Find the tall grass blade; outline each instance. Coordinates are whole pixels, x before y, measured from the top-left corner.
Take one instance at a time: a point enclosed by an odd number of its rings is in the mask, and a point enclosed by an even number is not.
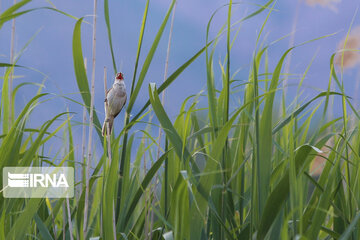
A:
[[[74,67],[77,84],[81,94],[83,100],[88,112],[90,113],[91,98],[89,86],[87,77],[85,69],[82,51],[81,36],[81,24],[84,18],[81,18],[76,22],[73,34],[73,40],[72,44],[73,54]],[[99,119],[95,110],[94,110],[93,114],[93,118],[95,127],[101,141],[103,142],[101,131],[101,127]]]
[[[280,76],[282,67],[286,56],[293,49],[291,48],[285,52],[278,63],[273,73],[272,79],[268,90],[269,94],[265,98],[265,102],[264,109],[261,116],[260,124],[260,128],[261,136],[259,140],[259,163],[257,167],[259,176],[258,175],[259,197],[259,214],[262,215],[265,204],[269,190],[269,186],[267,183],[269,182],[272,168],[271,160],[272,156],[272,130],[273,108],[276,90],[278,86]]]

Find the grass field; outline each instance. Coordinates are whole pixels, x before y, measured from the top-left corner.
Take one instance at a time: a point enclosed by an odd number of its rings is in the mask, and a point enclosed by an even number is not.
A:
[[[269,58],[268,50],[273,46],[261,41],[263,30],[277,3],[271,0],[236,23],[232,21],[232,0],[220,8],[228,13],[228,18],[214,39],[208,38],[204,46],[175,71],[169,74],[162,85],[145,84],[146,76],[166,26],[171,23],[175,0],[171,2],[148,52],[142,53],[142,41],[151,41],[143,35],[146,28],[149,0],[145,4],[142,24],[140,30],[134,73],[128,73],[128,97],[124,122],[119,135],[113,134],[106,139],[101,136],[100,120],[93,106],[94,75],[88,76],[85,68],[82,42],[89,41],[95,43],[94,39],[81,39],[82,18],[78,19],[53,7],[44,10],[76,19],[72,37],[74,70],[79,92],[90,123],[83,123],[84,134],[88,132],[80,149],[75,147],[73,129],[76,124],[72,119],[71,109],[43,121],[40,128],[28,128],[28,121],[34,110],[42,109],[42,104],[53,97],[40,86],[23,110],[14,104],[19,88],[28,88],[31,81],[13,86],[12,79],[16,69],[26,67],[17,65],[16,58],[10,63],[0,63],[5,72],[2,81],[1,106],[0,166],[40,166],[44,165],[71,166],[83,174],[78,177],[76,187],[78,194],[72,199],[10,199],[0,196],[0,239],[225,239],[360,239],[360,179],[358,171],[360,160],[359,116],[344,88],[341,68],[335,66],[335,53],[330,59],[327,90],[304,100],[301,94],[302,82],[307,73],[307,69],[300,78],[297,95],[286,97],[283,83],[287,76],[284,72],[286,58],[294,48],[287,50],[280,59]],[[201,58],[206,60],[206,91],[192,96],[183,96],[183,103],[176,118],[170,118],[163,106],[161,96],[195,60]],[[231,68],[232,44],[237,35],[238,25],[258,16],[266,16],[259,33],[246,81],[235,80],[236,70]],[[0,14],[0,27],[25,14],[33,14],[26,8],[30,0],[22,0]],[[118,72],[116,58],[113,52],[108,0],[104,0],[105,16],[113,64],[111,72]],[[140,109],[133,108],[139,97],[139,90],[148,89],[147,103]],[[221,62],[214,61],[214,54],[219,42],[225,42],[227,47]],[[60,155],[48,157],[49,142],[58,137]],[[342,102],[342,117],[333,118],[333,101]],[[102,142],[103,151],[94,155],[93,142]],[[220,89],[215,88],[218,78],[223,82]],[[206,106],[198,106],[199,99],[205,99]],[[208,22],[207,34],[212,24],[212,17]],[[77,159],[77,151],[81,152],[82,159]],[[236,96],[239,102],[229,101]],[[316,158],[318,165],[311,164]],[[221,76],[214,76],[220,70]],[[94,34],[97,27],[93,24]],[[163,132],[158,134],[160,126]]]

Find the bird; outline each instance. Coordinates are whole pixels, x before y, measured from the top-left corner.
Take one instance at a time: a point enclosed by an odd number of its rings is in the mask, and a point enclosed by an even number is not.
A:
[[[126,87],[125,85],[124,78],[123,74],[120,72],[118,73],[117,73],[113,84],[111,88],[107,91],[106,96],[104,103],[105,107],[105,119],[102,128],[102,136],[106,136],[104,135],[107,134],[107,122],[109,125],[110,135],[113,127],[114,119],[119,114],[126,103],[127,99]]]

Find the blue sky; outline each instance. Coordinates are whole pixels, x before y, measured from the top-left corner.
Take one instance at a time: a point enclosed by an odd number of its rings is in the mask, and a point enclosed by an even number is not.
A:
[[[75,20],[48,10],[38,10],[20,17],[16,21],[16,32],[15,49],[17,53],[35,33],[40,30],[17,64],[38,69],[48,76],[45,92],[68,95],[76,100],[81,101],[74,74],[72,56],[72,37]],[[333,33],[338,33],[328,38],[307,44],[294,50],[290,69],[291,73],[302,74],[316,52],[316,57],[304,83],[304,98],[311,98],[321,89],[326,89],[329,76],[329,59],[336,49],[338,42],[345,36],[353,18],[355,17],[354,26],[360,25],[359,13],[355,16],[359,2],[355,0],[344,0],[336,5],[337,12],[320,6],[311,7],[302,2],[298,9],[299,15],[295,38],[295,45],[318,37]],[[206,25],[212,13],[227,2],[218,0],[178,0],[175,18],[173,38],[169,62],[169,73],[171,73],[205,45]],[[121,1],[109,0],[113,43],[117,63],[124,73],[126,82],[129,90],[134,65],[140,26],[145,4],[145,0]],[[168,90],[165,107],[172,118],[176,116],[183,100],[188,96],[204,90],[206,85],[205,57],[203,55],[184,72]],[[262,14],[243,23],[233,48],[231,71],[240,70],[235,79],[247,79],[256,38],[267,13],[265,10]],[[107,65],[109,78],[113,72],[103,12],[103,2],[99,1],[98,6],[96,79],[95,104],[101,120],[103,119],[103,67]],[[265,42],[269,43],[291,32],[297,1],[278,0],[264,30]],[[170,3],[170,0],[151,0],[140,65],[141,66]],[[37,120],[47,119],[67,109],[78,114],[73,119],[81,122],[82,111],[81,107],[63,99],[58,98],[44,104],[36,113],[32,123],[37,127]],[[168,24],[145,81],[146,83],[153,82],[160,84],[163,80],[165,59],[169,28]],[[88,0],[63,0],[52,2],[59,9],[77,17],[87,16],[85,20],[92,23],[93,2]],[[11,22],[7,22],[0,31],[0,62],[9,62]],[[83,24],[82,31],[83,53],[88,59],[88,75],[90,80],[91,70],[91,39],[92,29],[90,24]],[[275,66],[281,55],[289,47],[289,37],[269,48],[270,67]],[[256,9],[253,3],[262,4],[267,1],[246,1],[234,7],[232,21],[237,20]],[[25,81],[41,83],[45,79],[43,75],[33,71],[17,69],[15,74],[23,77],[15,79],[15,85]],[[354,88],[359,70],[358,66],[345,72],[344,79],[347,92],[350,96],[354,95]],[[217,62],[224,59],[226,47],[224,37],[218,46],[215,56],[216,79],[217,87],[222,86]],[[18,111],[36,92],[36,87],[25,87],[20,92],[16,102]],[[215,18],[210,33],[213,38],[226,19],[227,9],[223,8]],[[134,107],[136,111],[148,98],[147,83],[140,93],[140,99]],[[46,0],[34,0],[28,7],[50,6]],[[115,123],[117,133],[123,125],[123,112]],[[0,12],[9,7],[12,1],[0,1]],[[291,79],[289,93],[293,92],[300,79]],[[81,127],[74,129],[76,138],[80,139]],[[112,81],[111,77],[108,82],[109,87]],[[236,96],[232,101],[236,102]]]

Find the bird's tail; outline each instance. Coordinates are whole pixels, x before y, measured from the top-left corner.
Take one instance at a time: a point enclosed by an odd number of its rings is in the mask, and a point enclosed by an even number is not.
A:
[[[111,134],[113,125],[114,119],[113,117],[108,117],[110,118],[106,118],[104,121],[102,128],[102,136],[105,136],[107,133],[107,124],[108,122],[110,133],[108,134]]]

